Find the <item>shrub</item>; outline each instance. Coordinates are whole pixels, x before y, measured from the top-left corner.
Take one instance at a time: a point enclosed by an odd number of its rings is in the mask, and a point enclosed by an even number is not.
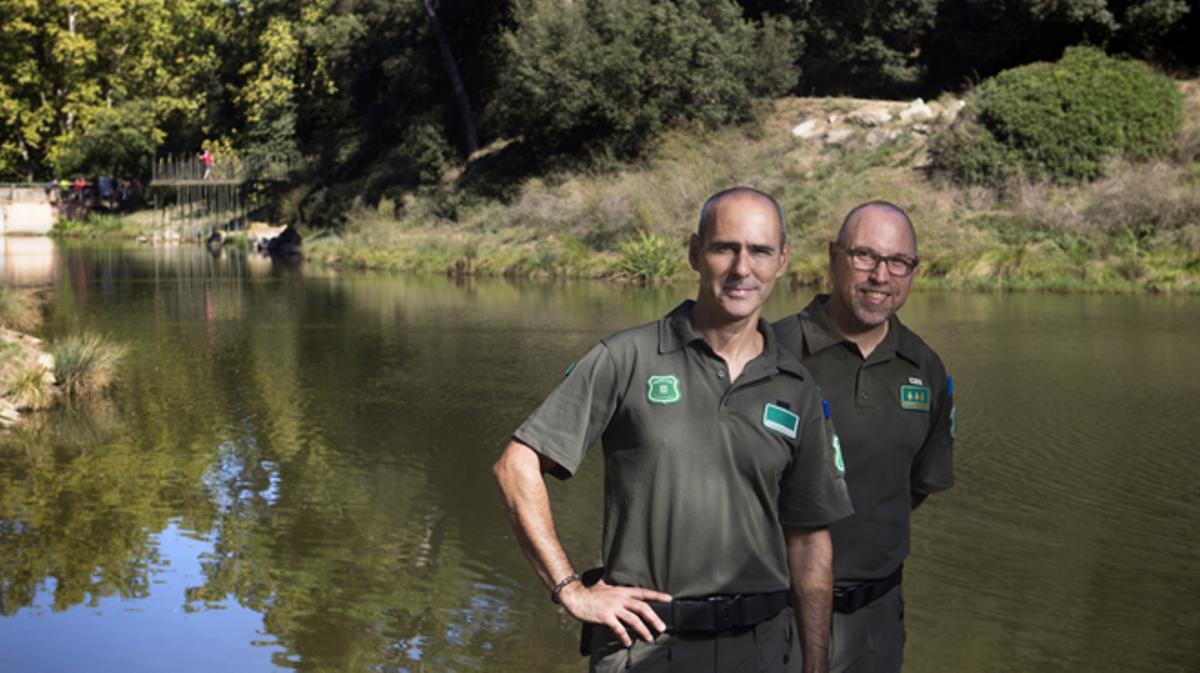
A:
[[[115,382],[118,364],[125,354],[125,346],[114,343],[95,333],[87,332],[81,335],[69,337],[56,344],[53,353],[55,363],[54,372],[56,381],[65,395],[70,398],[83,397],[103,391]]]
[[[667,279],[679,272],[682,266],[680,246],[668,239],[642,230],[636,238],[630,238],[618,244],[619,258],[617,262],[617,268],[626,275],[643,283],[652,284],[660,280]]]
[[[1120,156],[1139,161],[1166,154],[1182,121],[1182,97],[1173,81],[1155,73],[1141,62],[1115,59],[1092,47],[1069,48],[1058,63],[1037,63],[1008,70],[984,82],[970,97],[967,108],[957,123],[937,136],[931,146],[934,167],[960,183],[1003,186],[1015,178],[1073,183],[1092,180],[1103,175],[1106,160]]]

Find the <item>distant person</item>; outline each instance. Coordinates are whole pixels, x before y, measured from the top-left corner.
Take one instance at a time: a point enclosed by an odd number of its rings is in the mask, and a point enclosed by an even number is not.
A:
[[[580,622],[596,625],[582,644],[591,652],[591,671],[675,671],[691,673],[745,671],[825,671],[832,590],[829,524],[851,513],[819,392],[797,359],[781,349],[760,311],[774,284],[786,270],[787,248],[781,212],[772,197],[744,187],[715,194],[705,205],[687,254],[700,279],[696,301],[685,301],[660,320],[610,335],[567,371],[565,378],[515,433],[493,469],[521,547],[554,601]],[[605,518],[600,579],[584,584],[554,531],[544,473],[564,479],[574,475],[590,445],[602,438],[605,468]]]
[[[212,171],[214,160],[213,154],[210,150],[206,149],[202,153],[201,158],[203,169],[202,179],[207,180],[212,179]]]
[[[830,671],[842,673],[886,673],[901,671],[905,638],[900,570],[909,550],[911,512],[929,496],[953,485],[952,449],[957,429],[952,383],[936,353],[895,317],[910,292],[919,263],[915,232],[909,217],[893,204],[876,201],[857,206],[846,217],[828,253],[833,286],[830,296],[818,295],[804,310],[773,325],[782,345],[800,358],[830,402],[845,462],[846,480],[855,511],[852,516],[832,524],[835,589]]]

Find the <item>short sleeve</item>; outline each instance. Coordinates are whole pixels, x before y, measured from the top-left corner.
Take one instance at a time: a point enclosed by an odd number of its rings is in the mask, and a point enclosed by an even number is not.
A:
[[[936,399],[935,416],[930,432],[923,445],[914,458],[910,477],[912,493],[918,495],[927,495],[952,488],[954,482],[953,463],[953,448],[956,432],[957,416],[953,391],[953,381],[950,376],[939,377],[944,381],[938,392]]]
[[[792,463],[784,474],[781,486],[779,509],[780,522],[785,526],[810,528],[823,527],[851,515],[853,510],[844,479],[844,467],[841,463],[839,441],[831,423],[823,410],[824,405],[818,398],[813,409],[809,409],[799,440],[794,450]]]
[[[618,400],[615,365],[611,353],[602,342],[570,368],[564,378],[545,400],[513,433],[513,437],[556,463],[558,467],[550,472],[562,480],[573,476],[585,456],[587,449],[597,441],[613,415]]]

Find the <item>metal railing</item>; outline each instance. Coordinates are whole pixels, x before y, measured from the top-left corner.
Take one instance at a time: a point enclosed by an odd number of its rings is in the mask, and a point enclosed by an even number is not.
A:
[[[305,160],[288,157],[258,157],[248,158],[222,153],[211,154],[211,163],[206,163],[201,155],[171,155],[155,158],[152,165],[152,184],[168,184],[206,182],[243,182],[283,180],[306,164]]]

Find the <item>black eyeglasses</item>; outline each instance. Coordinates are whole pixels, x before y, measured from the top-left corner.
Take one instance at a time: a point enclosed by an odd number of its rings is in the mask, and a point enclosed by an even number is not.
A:
[[[910,275],[917,267],[919,263],[919,258],[911,258],[903,255],[883,256],[867,248],[849,248],[839,242],[835,244],[846,253],[850,260],[852,267],[861,271],[874,271],[881,262],[886,264],[886,268],[891,275],[901,277]]]

